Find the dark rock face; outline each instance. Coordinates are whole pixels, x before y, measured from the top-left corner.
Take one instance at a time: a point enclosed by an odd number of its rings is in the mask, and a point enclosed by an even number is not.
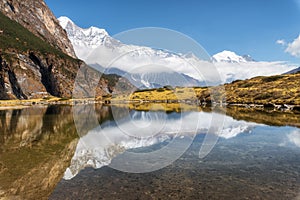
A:
[[[29,52],[28,54],[24,53],[11,53],[8,57],[0,54],[0,99],[22,99],[41,98],[49,95],[61,97],[72,97],[73,86],[77,72],[83,62],[78,60],[66,59],[61,58],[53,54],[43,55],[37,52]]]
[[[9,99],[13,96],[12,95],[16,98],[21,99],[27,99],[27,97],[23,92],[17,79],[17,75],[15,73],[9,66],[2,58],[0,55],[0,98],[3,99]]]
[[[43,64],[41,60],[33,53],[32,52],[29,54],[29,58],[39,69],[39,71],[41,75],[41,81],[45,88],[48,93],[54,96],[60,96],[60,92],[61,93],[57,87],[57,82],[52,71],[53,67],[53,63],[48,66]]]
[[[56,18],[51,11],[47,6],[43,0],[0,0],[0,11],[11,19],[16,21],[26,28],[34,34],[49,43],[54,47],[59,49],[66,54],[74,58],[76,57],[73,47],[67,36],[66,32],[62,28]]]
[[[79,60],[62,58],[54,54],[47,54],[45,55],[38,52],[16,53],[10,52],[10,55],[0,53],[0,99],[27,99],[42,98],[50,95],[58,97],[77,98],[85,98],[105,96],[112,93],[118,94],[133,90],[134,88],[129,81],[117,75],[104,75],[89,67],[84,62]]]

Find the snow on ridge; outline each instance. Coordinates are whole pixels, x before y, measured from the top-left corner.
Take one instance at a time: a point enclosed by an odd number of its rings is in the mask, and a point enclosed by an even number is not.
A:
[[[126,72],[132,72],[134,66],[148,66],[149,64],[165,66],[179,73],[187,75],[201,82],[208,81],[210,85],[214,85],[231,82],[238,79],[245,80],[257,76],[265,76],[281,74],[296,68],[296,66],[283,62],[264,62],[254,61],[249,55],[241,56],[231,51],[225,50],[211,57],[211,62],[202,60],[194,55],[192,52],[185,54],[181,52],[172,53],[161,49],[155,49],[148,47],[125,44],[113,38],[103,29],[92,27],[85,29],[79,27],[67,17],[60,17],[59,20],[62,27],[67,31],[69,38],[73,45],[76,54],[78,58],[83,60],[88,64],[97,64],[105,68],[109,67],[113,63],[113,67]],[[201,75],[198,74],[200,70]],[[219,72],[220,76],[216,73]]]
[[[73,23],[72,20],[71,21],[68,17],[64,16],[62,16],[58,18],[58,20],[63,29],[65,29],[68,24],[69,23]]]
[[[252,62],[254,61],[251,57],[250,55],[241,56],[236,54],[236,53],[231,51],[225,50],[212,56],[212,60],[215,62],[219,62],[236,63],[243,63]]]

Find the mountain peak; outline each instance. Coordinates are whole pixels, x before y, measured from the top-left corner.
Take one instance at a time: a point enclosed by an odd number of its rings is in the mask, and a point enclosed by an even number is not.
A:
[[[105,29],[102,29],[92,26],[91,27],[86,29],[82,29],[83,33],[87,36],[92,35],[97,35],[99,34],[104,36],[108,36],[108,34]]]
[[[95,35],[96,34],[108,35],[108,34],[105,29],[103,29],[93,26],[84,29],[79,27],[69,18],[65,16],[62,16],[58,18],[58,20],[62,28],[66,30],[67,29],[69,28],[76,29],[79,31],[80,31],[86,35],[87,36],[91,35],[91,34]]]
[[[107,33],[105,29],[98,28],[93,26],[90,27],[85,29],[78,26],[69,18],[64,16],[58,18],[58,20],[62,28],[65,29],[71,42],[72,42],[76,54],[78,58],[82,59],[86,58],[86,57],[92,49],[94,49],[107,42],[108,38],[110,38],[109,34]]]
[[[58,20],[63,29],[65,29],[67,27],[68,23],[74,24],[75,25],[73,21],[69,18],[65,16],[62,16],[58,18]]]
[[[238,55],[234,52],[226,50],[225,50],[221,52],[216,54],[213,56],[212,57],[213,62],[218,62],[235,63],[243,63],[252,62],[254,61],[251,57],[250,55],[246,55],[242,56]]]

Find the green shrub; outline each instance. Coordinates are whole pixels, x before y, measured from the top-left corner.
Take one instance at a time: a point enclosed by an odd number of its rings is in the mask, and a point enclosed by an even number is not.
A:
[[[64,97],[62,98],[60,98],[59,101],[66,101],[70,99],[71,98]]]
[[[166,90],[163,88],[159,88],[155,90],[158,92],[164,92]]]
[[[44,99],[42,100],[49,100],[53,98],[50,96],[46,96],[42,98]]]
[[[276,75],[278,76],[263,77],[262,80],[264,82],[270,82],[275,81],[283,77],[280,75]]]

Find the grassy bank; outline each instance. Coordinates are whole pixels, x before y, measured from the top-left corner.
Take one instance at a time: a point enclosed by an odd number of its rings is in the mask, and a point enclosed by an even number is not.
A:
[[[146,90],[137,91],[129,95],[117,96],[113,96],[111,100],[113,102],[169,102],[173,103],[178,102],[182,102],[213,103],[225,103],[233,105],[236,104],[255,104],[262,105],[275,104],[280,105],[284,104],[295,105],[300,105],[300,73],[297,74],[281,75],[266,77],[257,77],[246,80],[238,80],[222,86],[210,87],[192,87],[188,88],[176,87],[177,88],[168,87]]]
[[[79,104],[94,103],[101,102],[93,98],[79,99],[60,98],[56,97],[48,97],[46,98],[35,99],[23,100],[0,100],[0,110],[19,107],[21,108],[24,107],[36,105],[44,105],[63,104],[70,105]]]

